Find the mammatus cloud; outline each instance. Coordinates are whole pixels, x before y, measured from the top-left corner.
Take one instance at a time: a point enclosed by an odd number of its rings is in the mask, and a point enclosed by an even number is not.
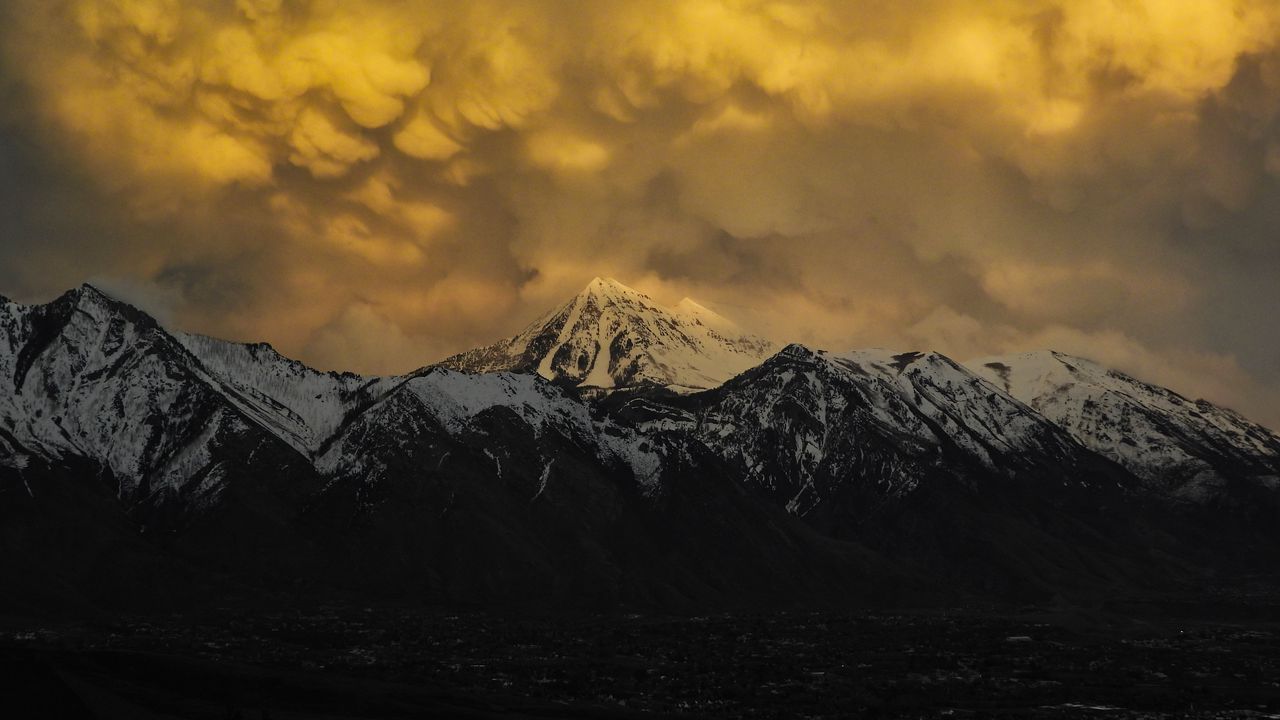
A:
[[[692,294],[778,338],[829,346],[933,347],[960,357],[1046,346],[1092,356],[1280,424],[1280,338],[1266,309],[1280,301],[1280,247],[1273,230],[1280,213],[1280,8],[1270,0],[1089,0],[866,2],[691,0],[677,3],[268,0],[11,0],[0,15],[0,233],[0,281],[7,292],[37,300],[87,277],[111,277],[137,297],[164,298],[175,324],[213,334],[264,340],[317,365],[383,372],[403,370],[511,332],[597,274],[614,275],[668,300]]]

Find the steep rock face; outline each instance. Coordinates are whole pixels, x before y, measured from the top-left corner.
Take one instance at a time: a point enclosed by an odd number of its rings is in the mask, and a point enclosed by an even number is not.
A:
[[[286,464],[293,461],[277,439],[241,413],[201,376],[200,363],[149,317],[85,285],[47,305],[25,308],[11,304],[6,306],[0,365],[0,424],[13,441],[49,462],[68,457],[92,459],[117,485],[118,496],[129,506],[180,505],[193,508],[216,505],[239,455],[246,461],[255,452],[278,452]]]
[[[1275,508],[1280,491],[1280,436],[1232,412],[1202,400],[1192,401],[1168,389],[1151,385],[1088,360],[1050,351],[1043,351],[974,360],[968,366],[1069,432],[1077,441],[1127,468],[1142,480],[1146,491],[1177,503],[1246,506],[1261,500]]]
[[[661,385],[683,392],[713,387],[760,362],[772,347],[766,340],[745,334],[731,322],[688,298],[672,309],[661,308],[647,296],[610,279],[595,278],[577,297],[509,340],[460,354],[444,361],[439,365],[472,373],[507,371],[537,373],[543,377],[575,386],[607,390],[640,385]]]

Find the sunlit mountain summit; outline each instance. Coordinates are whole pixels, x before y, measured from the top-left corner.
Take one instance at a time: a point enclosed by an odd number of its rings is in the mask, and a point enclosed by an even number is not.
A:
[[[615,280],[597,277],[572,299],[543,316],[514,337],[446,359],[439,365],[467,372],[534,372],[548,379],[592,390],[605,390],[641,386],[663,386],[681,393],[711,388],[756,365],[775,350],[772,342],[745,332],[737,324],[687,297],[671,309],[663,307],[646,295]]]

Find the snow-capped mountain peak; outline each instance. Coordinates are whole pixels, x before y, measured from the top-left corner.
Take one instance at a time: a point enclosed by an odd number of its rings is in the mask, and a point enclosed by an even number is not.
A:
[[[131,320],[145,320],[155,324],[150,317],[136,308],[89,283],[85,283],[68,291],[51,303],[48,307],[61,307],[69,311],[77,311],[92,319],[102,321],[113,315],[124,316]]]
[[[536,373],[553,380],[587,388],[610,390],[627,386],[660,385],[682,392],[716,387],[729,378],[759,363],[772,349],[770,342],[744,333],[734,323],[689,298],[673,308],[665,308],[648,296],[612,279],[596,277],[572,299],[509,340],[451,357],[439,365],[470,372],[514,371]]]
[[[584,293],[590,293],[604,295],[639,295],[647,298],[648,297],[612,278],[606,278],[598,276],[593,278],[584,290]]]

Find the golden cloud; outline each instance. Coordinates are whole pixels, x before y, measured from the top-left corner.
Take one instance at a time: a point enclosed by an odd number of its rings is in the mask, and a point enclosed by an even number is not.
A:
[[[117,217],[112,243],[147,236],[115,271],[139,282],[189,284],[184,318],[208,330],[267,337],[319,364],[336,367],[370,336],[361,327],[393,328],[399,368],[429,361],[412,353],[455,350],[495,338],[596,274],[614,274],[665,292],[702,296],[736,306],[772,332],[822,344],[918,342],[995,351],[1058,327],[1081,346],[1178,345],[1189,369],[1220,336],[1208,298],[1245,308],[1270,290],[1234,299],[1219,229],[1248,226],[1280,174],[1280,6],[1271,0],[1094,0],[843,2],[831,0],[537,1],[136,0],[12,1],[0,19],[5,79],[23,98],[4,117],[90,182],[104,209],[82,208],[87,228]],[[257,311],[228,320],[214,287],[235,287]],[[80,241],[69,239],[38,255],[42,264],[75,266]],[[1235,257],[1272,257],[1260,240],[1240,240]],[[1262,272],[1267,263],[1241,261],[1230,272]],[[27,234],[40,237],[66,220],[51,220]],[[1255,343],[1241,327],[1232,343]]]

